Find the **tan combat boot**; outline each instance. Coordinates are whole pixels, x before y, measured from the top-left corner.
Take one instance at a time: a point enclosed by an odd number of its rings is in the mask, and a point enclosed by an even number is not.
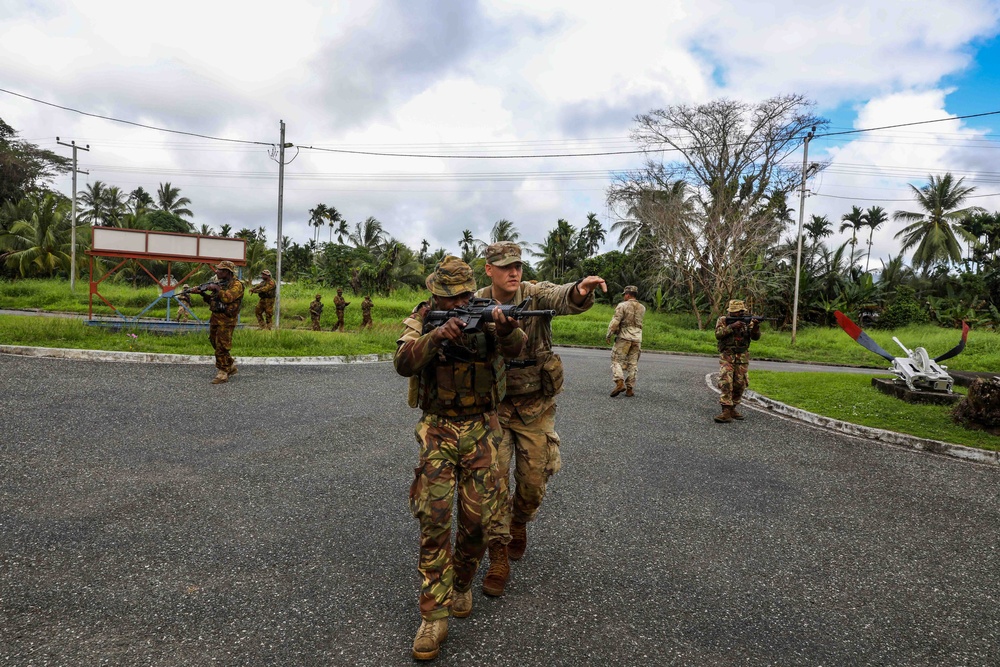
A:
[[[461,592],[453,589],[451,611],[451,615],[458,618],[465,618],[471,615],[473,600],[471,586],[468,590]]]
[[[634,391],[633,387],[627,387],[626,389],[625,396],[628,397],[634,397]]]
[[[230,377],[238,373],[238,369],[234,364],[228,369],[227,373]]]
[[[732,419],[743,421],[746,417],[741,413],[737,411],[735,403],[730,409],[730,415]]]
[[[448,633],[447,618],[430,621],[423,619],[415,637],[412,650],[412,656],[418,660],[431,660],[437,657],[441,645],[447,637]]]
[[[228,380],[228,373],[224,371],[219,370],[216,375],[211,381],[212,384],[217,384],[226,383]]]
[[[488,571],[484,578],[482,590],[484,594],[494,597],[504,596],[505,586],[509,577],[508,547],[498,541],[489,545],[489,557],[490,563]]]
[[[722,406],[722,412],[714,417],[714,421],[718,423],[728,423],[732,421],[732,408],[729,406]]]
[[[527,543],[526,530],[526,524],[514,521],[511,525],[511,541],[508,546],[508,555],[511,560],[519,560],[523,557],[526,550]]]
[[[616,385],[614,389],[610,394],[611,397],[615,397],[620,394],[626,390],[623,380],[616,380]]]

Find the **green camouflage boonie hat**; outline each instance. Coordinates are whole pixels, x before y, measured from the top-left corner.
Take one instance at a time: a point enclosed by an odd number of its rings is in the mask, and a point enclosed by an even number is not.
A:
[[[728,312],[737,312],[746,310],[745,304],[743,300],[734,299],[729,301],[728,308]]]
[[[492,244],[488,246],[485,252],[486,263],[496,266],[507,266],[514,263],[518,263],[522,262],[521,247],[512,241],[503,241]]]
[[[638,288],[633,285],[629,285],[624,288],[623,294],[630,294],[634,296],[638,296]]]
[[[471,267],[466,263],[457,257],[449,255],[443,258],[436,267],[434,272],[429,275],[426,280],[426,286],[433,295],[446,297],[454,297],[467,292],[474,292],[477,288]]]
[[[230,271],[235,274],[237,270],[236,265],[232,261],[226,260],[219,263],[214,267],[216,270],[225,269]]]

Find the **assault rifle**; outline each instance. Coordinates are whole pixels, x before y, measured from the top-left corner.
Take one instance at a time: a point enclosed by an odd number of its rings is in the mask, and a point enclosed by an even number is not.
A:
[[[757,315],[750,315],[746,316],[727,316],[724,323],[728,326],[736,323],[737,322],[742,322],[749,325],[763,321],[778,321],[778,318],[769,318]]]
[[[192,293],[201,293],[204,291],[220,291],[221,286],[218,280],[212,280],[201,284],[193,288],[187,287],[178,294],[188,295]]]
[[[528,298],[517,305],[503,305],[495,303],[490,299],[473,297],[467,305],[450,310],[429,310],[424,317],[424,325],[422,333],[426,334],[435,328],[441,326],[454,317],[461,319],[465,324],[463,331],[467,333],[481,332],[484,324],[494,321],[494,313],[498,311],[503,313],[506,317],[518,320],[528,317],[551,317],[555,316],[555,310],[527,310]]]

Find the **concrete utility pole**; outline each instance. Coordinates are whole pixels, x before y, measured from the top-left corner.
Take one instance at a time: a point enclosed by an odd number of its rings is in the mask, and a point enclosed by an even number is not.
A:
[[[89,174],[89,171],[80,171],[77,167],[77,150],[84,150],[89,152],[89,144],[84,147],[78,147],[73,140],[69,144],[60,141],[60,137],[57,137],[57,144],[69,147],[73,149],[72,184],[71,229],[71,256],[70,279],[71,291],[75,291],[76,265],[76,209],[77,187],[77,173]]]
[[[285,143],[285,122],[280,119],[280,137],[278,153],[279,174],[278,193],[277,238],[275,307],[274,322],[275,331],[280,328],[280,307],[281,281],[282,271],[281,267],[282,245],[283,185],[285,159],[285,148],[293,147],[292,143]],[[274,155],[272,151],[272,160]]]
[[[797,254],[795,271],[791,344],[794,345],[796,341],[799,289],[802,247],[802,233],[806,192],[806,182],[808,174],[808,148],[810,140],[814,137],[816,128],[814,125],[804,140],[804,147],[800,191],[800,205],[798,225]]]

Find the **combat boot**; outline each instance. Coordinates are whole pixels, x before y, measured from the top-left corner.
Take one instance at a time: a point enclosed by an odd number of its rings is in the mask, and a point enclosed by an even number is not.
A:
[[[458,618],[465,618],[471,615],[473,600],[471,586],[468,590],[461,592],[453,589],[451,611],[451,615]]]
[[[441,645],[448,636],[448,624],[447,617],[431,621],[423,619],[414,640],[412,651],[412,656],[418,660],[431,660],[437,657]]]
[[[626,390],[623,380],[616,380],[616,385],[614,389],[610,394],[611,397],[615,397],[620,394]]]
[[[722,406],[722,412],[714,417],[714,421],[718,423],[728,423],[732,421],[732,408],[729,406]]]
[[[625,394],[626,397],[634,397],[635,393],[633,387],[627,387]]]
[[[526,550],[526,544],[527,540],[526,533],[526,523],[516,522],[512,522],[510,531],[512,539],[508,546],[508,555],[511,560],[519,560],[523,557]]]
[[[234,363],[227,371],[228,376],[232,376],[238,373],[238,368],[237,368]]]
[[[737,411],[735,403],[730,409],[730,415],[732,419],[743,421],[746,417],[741,413]]]
[[[228,382],[228,373],[225,371],[219,370],[216,375],[211,381],[212,384],[219,384]]]
[[[494,597],[504,596],[505,588],[509,575],[508,546],[498,541],[489,545],[489,554],[490,566],[484,579],[482,589],[484,594]]]

